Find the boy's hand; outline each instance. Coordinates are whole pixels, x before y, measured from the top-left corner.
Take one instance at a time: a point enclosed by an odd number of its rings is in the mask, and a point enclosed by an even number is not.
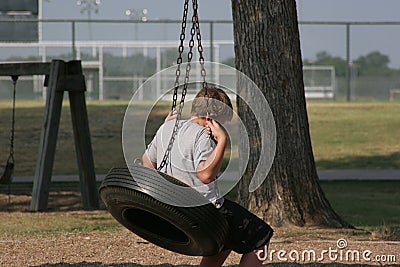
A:
[[[208,134],[212,134],[216,144],[215,148],[205,161],[201,161],[198,166],[196,171],[199,178],[205,185],[214,181],[220,171],[222,164],[223,159],[226,145],[227,141],[227,137],[225,132],[221,125],[217,121],[213,120],[206,120],[205,126]]]
[[[216,142],[226,142],[226,136],[225,132],[221,126],[217,121],[213,120],[207,120],[206,123],[206,128],[207,134],[212,135]]]
[[[177,118],[178,112],[175,110],[169,112],[167,117],[165,118],[165,122],[172,120]]]

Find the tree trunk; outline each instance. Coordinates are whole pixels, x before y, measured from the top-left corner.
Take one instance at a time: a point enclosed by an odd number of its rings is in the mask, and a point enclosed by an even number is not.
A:
[[[295,0],[232,0],[232,5],[236,62],[236,68],[245,74],[258,85],[269,103],[275,119],[277,140],[275,157],[270,172],[261,187],[253,193],[249,193],[248,188],[251,176],[255,169],[259,155],[260,134],[253,114],[249,112],[245,102],[238,98],[238,113],[246,126],[249,133],[250,151],[250,159],[243,177],[238,186],[238,201],[259,216],[274,226],[297,226],[352,227],[336,214],[327,200],[319,184],[311,144],[304,89],[299,35]]]

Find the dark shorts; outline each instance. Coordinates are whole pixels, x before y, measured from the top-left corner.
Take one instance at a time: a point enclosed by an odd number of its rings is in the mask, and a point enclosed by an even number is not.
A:
[[[223,206],[217,210],[225,217],[228,222],[230,229],[224,245],[224,250],[232,250],[240,254],[245,254],[257,249],[262,248],[269,241],[273,234],[272,228],[266,223],[258,217],[243,207],[236,203],[225,199]]]

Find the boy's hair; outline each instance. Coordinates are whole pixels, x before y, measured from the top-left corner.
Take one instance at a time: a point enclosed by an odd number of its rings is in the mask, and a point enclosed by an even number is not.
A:
[[[209,87],[205,88],[202,88],[197,94],[194,100],[193,100],[191,113],[193,116],[206,117],[208,112],[213,115],[212,117],[218,121],[223,123],[231,120],[233,116],[233,110],[231,101],[227,94],[221,89],[213,87]],[[207,97],[208,99],[208,111],[207,108]],[[205,95],[207,90],[207,96]]]

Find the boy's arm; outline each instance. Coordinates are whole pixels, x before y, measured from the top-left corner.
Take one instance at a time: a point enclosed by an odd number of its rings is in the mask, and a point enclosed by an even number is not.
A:
[[[217,122],[212,120],[213,121],[207,121],[206,126],[213,135],[215,140],[218,142],[215,148],[208,157],[205,161],[200,162],[197,168],[197,175],[202,182],[206,184],[213,182],[219,173],[221,168],[227,141],[227,138],[225,133],[221,127]]]
[[[165,122],[172,120],[177,118],[178,114],[178,113],[175,109],[174,111],[170,111],[165,119]]]
[[[145,152],[142,157],[143,166],[146,167],[155,169],[157,168],[157,164],[151,161],[150,160]]]

